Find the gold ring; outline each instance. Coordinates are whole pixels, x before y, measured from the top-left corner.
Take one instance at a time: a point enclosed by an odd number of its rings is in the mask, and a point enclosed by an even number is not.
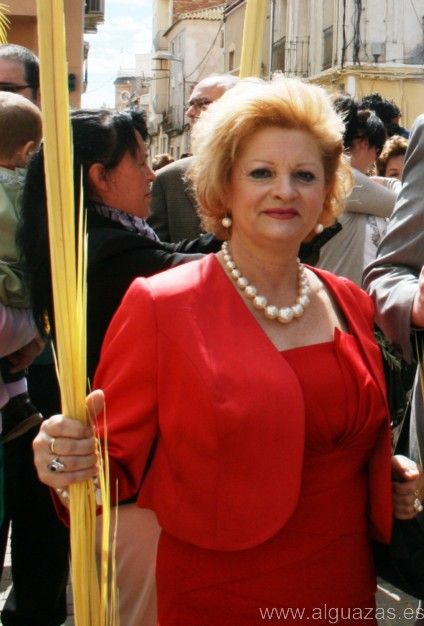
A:
[[[56,451],[54,450],[55,438],[51,438],[49,446],[51,454],[55,456],[56,455]]]

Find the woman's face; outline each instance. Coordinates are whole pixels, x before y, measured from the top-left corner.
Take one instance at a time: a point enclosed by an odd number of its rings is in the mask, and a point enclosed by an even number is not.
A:
[[[107,203],[111,207],[119,209],[127,213],[143,218],[148,218],[151,199],[151,183],[155,180],[155,175],[148,164],[147,160],[148,156],[146,146],[140,134],[136,131],[136,135],[138,147],[137,153],[134,158],[128,151],[116,167],[106,173],[108,185],[107,193],[101,199]]]
[[[391,157],[387,161],[385,171],[385,177],[392,177],[401,180],[402,175],[404,166],[405,155],[399,155]]]
[[[319,221],[326,193],[324,166],[319,146],[315,138],[307,131],[274,127],[268,127],[255,132],[246,143],[233,168],[227,200],[228,212],[232,217],[232,235],[266,245],[272,242],[290,242],[299,246]]]

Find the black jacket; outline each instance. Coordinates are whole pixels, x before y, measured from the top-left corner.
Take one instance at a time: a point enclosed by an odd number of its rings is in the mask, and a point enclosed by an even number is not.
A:
[[[88,240],[87,295],[87,350],[88,376],[92,379],[99,357],[102,341],[110,321],[128,287],[137,276],[147,277],[180,264],[200,258],[203,254],[218,251],[222,243],[210,235],[203,235],[192,241],[185,240],[176,244],[155,241],[133,232],[128,231],[120,224],[89,210],[87,218]]]

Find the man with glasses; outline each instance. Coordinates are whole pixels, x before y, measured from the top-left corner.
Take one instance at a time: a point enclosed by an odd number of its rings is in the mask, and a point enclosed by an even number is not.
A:
[[[193,162],[194,157],[188,157],[176,161],[166,166],[159,171],[152,190],[151,216],[148,221],[162,241],[177,242],[183,239],[192,239],[197,237],[201,232],[200,220],[197,214],[195,200],[185,181],[185,174]],[[238,82],[238,78],[228,74],[206,77],[194,87],[186,108],[186,115],[192,128],[203,111],[214,101],[218,99]]]
[[[186,107],[186,112],[191,128],[195,123],[200,115],[213,101],[217,100],[229,89],[237,84],[238,78],[228,74],[223,75],[211,76],[202,80],[194,87]]]
[[[8,442],[4,446],[4,519],[0,527],[0,576],[2,576],[9,529],[11,525],[12,586],[1,614],[1,623],[5,626],[60,626],[65,621],[67,612],[66,589],[68,574],[68,554],[69,550],[68,531],[59,520],[55,512],[49,490],[39,482],[33,462],[32,442],[37,430],[32,429],[20,437]],[[12,44],[0,45],[0,90],[18,93],[39,106],[40,102],[39,77],[39,62],[35,54],[27,48]],[[60,406],[57,389],[48,381],[55,381],[53,364],[48,362],[44,353],[39,357],[45,361],[30,365],[28,372],[28,384],[30,396],[42,413],[47,416],[58,412]]]
[[[38,60],[33,52],[23,46],[12,44],[5,44],[0,46],[0,91],[6,91],[19,94],[25,97],[40,107],[39,72]]]

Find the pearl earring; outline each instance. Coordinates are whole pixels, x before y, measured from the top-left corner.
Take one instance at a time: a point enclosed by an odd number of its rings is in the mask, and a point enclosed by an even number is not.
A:
[[[314,232],[317,234],[323,233],[324,227],[321,223],[317,223],[315,227],[314,228]]]
[[[232,224],[232,219],[227,215],[223,217],[221,221],[223,227],[226,228],[230,228]]]

